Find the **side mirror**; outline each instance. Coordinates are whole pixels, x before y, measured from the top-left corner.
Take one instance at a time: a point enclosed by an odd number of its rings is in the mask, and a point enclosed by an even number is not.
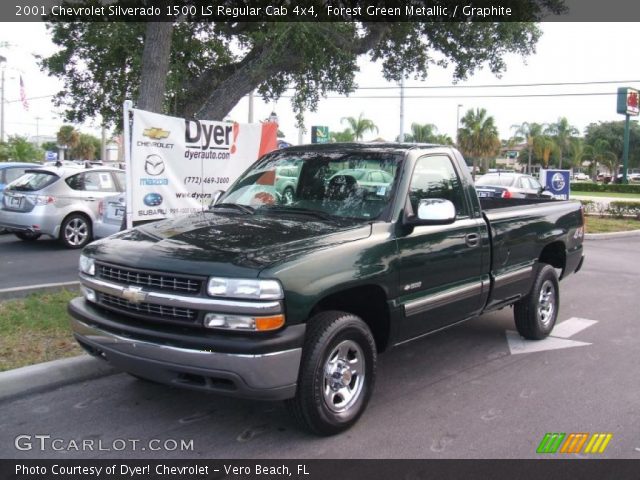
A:
[[[224,190],[218,190],[214,192],[212,196],[212,199],[209,205],[209,209],[213,208],[213,207],[222,196],[225,192]]]
[[[454,223],[456,216],[456,210],[454,205],[451,201],[444,199],[423,199],[419,202],[417,214],[409,215],[405,214],[404,223],[411,226],[428,225],[440,225]]]

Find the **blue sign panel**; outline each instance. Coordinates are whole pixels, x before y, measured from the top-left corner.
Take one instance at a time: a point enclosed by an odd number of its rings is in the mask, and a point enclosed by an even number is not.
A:
[[[53,151],[46,151],[45,154],[45,160],[48,161],[53,161],[58,159],[58,153]]]
[[[554,198],[559,199],[568,200],[570,193],[570,170],[546,170],[545,173],[546,177],[544,182],[549,192],[553,194]]]

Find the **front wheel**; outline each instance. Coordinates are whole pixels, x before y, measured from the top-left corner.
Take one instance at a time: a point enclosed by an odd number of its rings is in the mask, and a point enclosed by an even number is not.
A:
[[[300,424],[317,435],[330,435],[340,433],[355,424],[364,411],[371,395],[375,380],[377,355],[374,339],[368,326],[358,317],[349,313],[336,311],[327,311],[319,314],[309,320],[309,329],[305,343],[299,377],[296,397],[286,402]]]
[[[551,265],[541,264],[531,291],[528,295],[517,302],[514,306],[514,316],[517,329],[521,336],[527,339],[539,340],[546,338],[555,326],[559,308],[559,283],[555,269]]]

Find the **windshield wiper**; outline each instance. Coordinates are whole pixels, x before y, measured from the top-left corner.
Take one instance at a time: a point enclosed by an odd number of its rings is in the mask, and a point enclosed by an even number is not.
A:
[[[216,208],[232,208],[240,211],[247,214],[253,214],[255,210],[251,207],[244,205],[232,203],[221,203],[213,206],[214,210]]]
[[[260,209],[264,209],[270,212],[282,212],[286,213],[307,215],[329,221],[335,222],[339,219],[335,216],[324,212],[300,207],[295,207],[272,205],[267,205],[265,206],[261,206]]]

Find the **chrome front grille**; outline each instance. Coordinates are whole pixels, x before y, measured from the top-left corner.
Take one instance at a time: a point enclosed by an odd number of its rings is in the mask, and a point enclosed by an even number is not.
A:
[[[99,293],[99,303],[105,307],[123,311],[152,320],[157,319],[186,323],[191,322],[195,322],[198,316],[198,311],[193,309],[169,306],[147,303],[133,303],[119,297],[104,293]]]
[[[196,294],[200,293],[202,288],[202,280],[197,278],[191,277],[179,276],[167,273],[156,273],[134,270],[116,266],[101,264],[97,264],[97,277],[123,285],[133,285],[143,287],[149,290],[163,291],[179,293]]]

